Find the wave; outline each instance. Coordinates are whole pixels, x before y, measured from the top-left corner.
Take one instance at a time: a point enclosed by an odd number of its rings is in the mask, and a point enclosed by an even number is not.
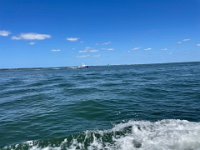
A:
[[[136,150],[194,150],[200,150],[200,123],[195,122],[191,122],[184,120],[174,120],[163,120],[155,122],[145,121],[129,121],[125,123],[121,123],[116,125],[110,130],[86,131],[80,134],[70,136],[64,139],[51,140],[47,141],[28,141],[24,143],[4,147],[3,150],[56,150],[74,150],[78,149],[85,150]]]

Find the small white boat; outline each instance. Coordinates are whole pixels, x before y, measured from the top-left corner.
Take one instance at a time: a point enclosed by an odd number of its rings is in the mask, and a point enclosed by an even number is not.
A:
[[[84,64],[83,64],[80,66],[70,67],[73,69],[83,69],[88,68],[90,67]]]
[[[78,70],[79,69],[87,68],[90,67],[84,64],[80,65],[82,66],[78,66]]]

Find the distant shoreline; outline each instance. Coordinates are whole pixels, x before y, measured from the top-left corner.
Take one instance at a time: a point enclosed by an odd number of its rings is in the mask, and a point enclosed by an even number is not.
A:
[[[171,62],[155,63],[149,63],[139,64],[141,63],[135,64],[116,64],[100,65],[87,65],[90,67],[98,67],[113,66],[130,66],[134,65],[134,66],[138,65],[136,66],[141,65],[160,65],[164,64],[162,65],[169,64],[176,64],[191,63],[200,63],[200,61],[187,61],[185,62]],[[75,66],[59,66],[57,67],[29,67],[25,68],[27,67],[12,68],[0,68],[0,70],[19,70],[34,69],[56,69],[54,70],[59,69],[66,68],[71,69],[73,67],[77,67]]]

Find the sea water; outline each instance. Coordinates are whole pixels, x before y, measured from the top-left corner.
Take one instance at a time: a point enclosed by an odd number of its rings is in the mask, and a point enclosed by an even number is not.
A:
[[[8,69],[0,70],[0,149],[7,150],[73,150],[77,149],[86,150],[168,150],[200,150],[200,63],[197,62],[193,63],[156,64],[148,65],[105,66],[103,66],[82,69],[60,68],[43,68],[21,69]]]

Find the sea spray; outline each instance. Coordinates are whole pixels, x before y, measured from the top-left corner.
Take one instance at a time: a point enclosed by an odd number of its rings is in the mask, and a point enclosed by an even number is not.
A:
[[[78,149],[85,150],[104,150],[102,149],[111,150],[138,150],[136,149],[145,150],[200,150],[200,123],[195,122],[191,122],[184,120],[174,120],[163,120],[155,122],[143,121],[129,121],[125,123],[116,124],[111,130],[88,131],[83,132],[85,133],[70,136],[59,142],[55,140],[56,141],[30,141],[23,143],[5,147],[4,146],[3,150],[62,150],[74,150]]]

